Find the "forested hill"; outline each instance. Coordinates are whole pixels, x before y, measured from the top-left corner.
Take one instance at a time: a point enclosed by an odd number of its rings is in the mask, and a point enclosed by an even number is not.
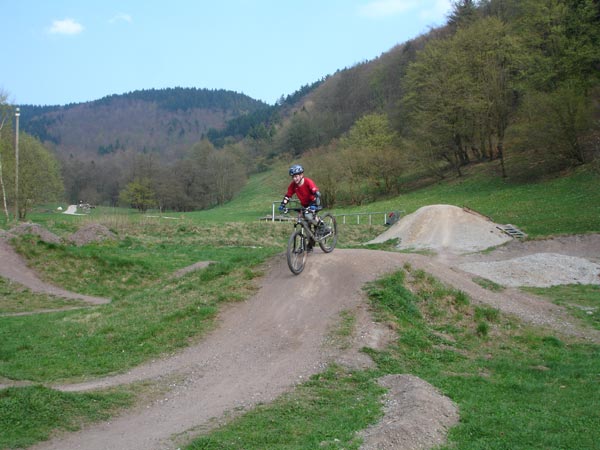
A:
[[[21,105],[21,125],[23,130],[35,136],[54,149],[57,154],[63,156],[73,155],[82,159],[92,160],[105,155],[123,150],[157,153],[163,159],[171,159],[207,134],[209,130],[219,130],[224,128],[228,121],[261,111],[268,111],[271,107],[246,95],[230,91],[189,88],[160,89],[140,90],[120,95],[111,95],[95,101],[59,106],[43,106]]]

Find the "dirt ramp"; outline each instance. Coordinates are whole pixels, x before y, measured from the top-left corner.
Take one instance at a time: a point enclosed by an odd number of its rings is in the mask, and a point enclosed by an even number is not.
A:
[[[360,450],[367,450],[400,449],[407,450],[419,450],[437,447],[445,443],[448,429],[457,423],[459,419],[458,407],[448,398],[441,394],[438,390],[428,383],[415,376],[406,374],[388,375],[379,380],[380,385],[389,389],[384,399],[384,418],[377,425],[370,427],[361,433],[365,441]]]
[[[483,250],[487,248],[497,246],[513,239],[498,228],[496,224],[487,218],[472,211],[452,205],[428,205],[405,217],[369,243],[380,243],[393,239],[399,239],[398,248],[403,249],[445,251],[456,253],[465,253]]]

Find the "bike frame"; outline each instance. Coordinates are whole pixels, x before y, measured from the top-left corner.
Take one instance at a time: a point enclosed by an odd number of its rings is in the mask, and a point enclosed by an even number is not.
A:
[[[299,214],[298,215],[297,220],[294,226],[296,229],[299,225],[300,226],[304,229],[311,238],[315,238],[311,228],[312,223],[309,222],[304,215],[306,213],[302,210],[297,213]]]
[[[329,223],[330,231],[322,235],[317,232],[317,224],[313,223],[312,217],[307,217],[308,213],[314,214],[317,212],[303,207],[301,208],[284,208],[284,214],[294,211],[298,213],[295,221],[293,230],[288,241],[287,253],[286,253],[288,265],[293,274],[297,275],[303,271],[307,254],[317,243],[323,252],[330,253],[334,249],[337,238],[337,230],[334,216],[328,213],[320,218]]]
[[[313,228],[316,226],[308,220],[305,216],[306,208],[288,208],[289,210],[298,212],[296,220],[294,224],[294,229],[297,229],[299,225],[303,231],[306,235],[305,239],[308,238],[317,243],[318,239],[314,233]]]

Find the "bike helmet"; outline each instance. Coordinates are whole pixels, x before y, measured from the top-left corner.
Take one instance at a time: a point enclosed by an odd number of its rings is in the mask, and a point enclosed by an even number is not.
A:
[[[289,171],[289,175],[292,176],[298,174],[302,174],[304,171],[303,167],[300,165],[297,164],[290,167]]]

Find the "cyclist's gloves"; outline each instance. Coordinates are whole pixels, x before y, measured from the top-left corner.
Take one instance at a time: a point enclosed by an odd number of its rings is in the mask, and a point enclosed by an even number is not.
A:
[[[317,209],[317,206],[313,204],[309,205],[308,209],[313,213],[315,213]]]
[[[286,208],[287,203],[289,202],[290,198],[286,196],[284,196],[282,201],[279,207],[279,211],[284,211]]]

